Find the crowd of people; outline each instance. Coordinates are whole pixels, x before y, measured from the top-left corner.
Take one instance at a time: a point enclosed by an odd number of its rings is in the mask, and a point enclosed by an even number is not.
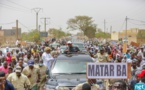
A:
[[[48,78],[48,76],[46,73],[46,71],[50,70],[53,62],[57,57],[60,53],[60,46],[55,47],[57,48],[49,47],[49,44],[45,44],[43,45],[32,45],[28,47],[22,49],[21,47],[20,49],[13,52],[14,51],[9,51],[7,50],[6,56],[1,50],[0,53],[0,65],[1,63],[0,72],[0,90],[43,90],[43,88]],[[95,63],[105,63],[103,62],[110,63],[130,63],[132,64],[131,69],[131,75],[132,77],[128,80],[122,79],[114,80],[110,79],[106,79],[102,80],[104,88],[105,89],[101,89],[101,87],[100,86],[96,84],[97,81],[92,79],[87,81],[88,83],[79,84],[79,85],[74,88],[74,90],[126,90],[126,89],[131,90],[135,90],[135,85],[140,82],[145,83],[145,47],[143,46],[137,47],[132,45],[128,45],[127,48],[126,52],[123,52],[123,44],[118,43],[114,44],[106,43],[101,43],[93,44],[84,42],[86,50],[88,51],[94,62]],[[75,52],[79,53],[80,52],[79,48],[73,46],[71,41],[68,41],[67,44],[68,48],[66,48],[65,53],[66,54],[69,52]],[[91,84],[90,86],[90,80],[92,84],[92,82],[94,82],[96,86],[94,87],[93,88]]]
[[[4,78],[5,79],[0,79],[1,82],[6,82],[4,83],[0,83],[0,90],[43,90],[43,88],[45,84],[47,79],[48,79],[48,74],[47,76],[46,72],[51,69],[50,68],[52,64],[55,59],[59,54],[58,50],[50,47],[46,44],[42,45],[33,45],[23,48],[17,49],[14,51],[9,51],[9,48],[6,49],[6,54],[1,51],[0,52],[0,65],[1,63],[0,72],[0,77]],[[9,89],[6,87],[12,87],[14,88]],[[4,84],[7,83],[9,84]]]
[[[129,90],[137,90],[139,89],[135,89],[135,85],[138,83],[143,83],[144,85],[145,81],[145,72],[144,74],[145,66],[145,46],[141,45],[142,46],[128,45],[127,46],[127,47],[125,51],[124,52],[123,48],[124,50],[123,43],[117,43],[117,42],[113,44],[112,44],[108,42],[108,43],[103,44],[87,45],[87,48],[95,63],[102,63],[106,62],[111,63],[130,63],[131,65],[131,78],[129,79],[123,80],[125,79],[117,79],[120,80],[123,82],[125,82],[126,86],[127,87],[119,87],[121,88],[125,88],[123,89],[112,89],[113,87],[113,82],[117,80],[113,79],[115,80],[107,79],[104,85],[106,86],[106,90],[124,90],[128,89]],[[144,88],[145,90],[145,87],[143,87]]]

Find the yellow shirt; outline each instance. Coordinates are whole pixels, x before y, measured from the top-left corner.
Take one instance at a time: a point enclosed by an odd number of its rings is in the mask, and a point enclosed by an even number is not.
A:
[[[28,77],[23,74],[21,74],[20,78],[18,78],[15,72],[11,74],[9,74],[9,77],[8,75],[7,80],[11,82],[14,86],[16,90],[25,90],[25,88],[24,87],[29,85],[30,87],[30,82],[28,78],[26,78]]]
[[[38,76],[40,74],[39,69],[35,67],[31,70],[29,67],[30,66],[28,66],[24,68],[22,72],[25,76],[26,74],[26,76],[31,75],[30,79],[29,77],[28,79],[29,79],[31,84],[30,88],[31,88],[37,84]]]
[[[34,55],[34,53],[38,53],[40,51],[36,50],[35,52],[33,48],[31,51]]]
[[[40,81],[42,81],[46,76],[46,72],[47,68],[44,64],[41,68],[39,65],[35,65],[35,67],[39,69],[40,73]]]
[[[109,58],[108,54],[104,53],[103,55],[99,53],[98,53],[93,57],[98,58],[98,62],[110,62],[111,60]]]
[[[38,84],[39,90],[43,90],[43,88],[46,83],[47,79],[45,78],[47,78],[47,74],[46,73],[47,68],[44,64],[41,68],[39,65],[33,65],[40,70],[40,82]]]

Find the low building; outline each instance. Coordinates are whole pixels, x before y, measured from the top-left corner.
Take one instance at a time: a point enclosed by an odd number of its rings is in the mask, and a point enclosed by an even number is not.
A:
[[[144,29],[132,28],[134,29],[126,30],[128,31],[124,30],[121,32],[113,32],[111,35],[111,40],[116,40],[123,39],[126,37],[126,33],[127,31],[128,44],[132,43],[130,42],[135,42],[141,44],[145,44],[145,38],[144,40],[145,36],[145,29]]]
[[[16,31],[16,27],[12,27],[12,29],[1,29],[0,32],[0,41],[1,45],[3,43],[13,43],[17,40],[17,36],[16,33],[17,35]],[[21,36],[21,28],[19,28],[18,31],[18,38],[22,37]]]

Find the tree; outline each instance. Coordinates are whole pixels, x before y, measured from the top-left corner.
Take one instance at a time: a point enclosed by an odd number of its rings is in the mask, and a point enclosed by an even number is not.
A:
[[[79,30],[83,32],[85,36],[86,35],[88,38],[92,38],[95,37],[96,27],[98,25],[94,24],[94,20],[93,22],[92,17],[86,16],[75,16],[75,17],[70,19],[67,21],[68,27],[69,28],[73,30]]]
[[[65,32],[60,29],[62,28],[58,29],[54,28],[50,28],[48,31],[48,33],[49,33],[55,37],[56,38],[61,38],[66,36],[70,36],[70,34],[69,33],[65,33]]]
[[[96,38],[111,38],[111,34],[109,33],[100,32],[96,33]]]
[[[96,27],[94,26],[88,26],[84,32],[84,36],[85,35],[90,38],[94,38],[95,36],[96,31]]]
[[[33,30],[27,33],[25,32],[26,33],[22,33],[21,38],[23,40],[25,40],[37,42],[40,40],[40,35],[39,31],[35,30]]]

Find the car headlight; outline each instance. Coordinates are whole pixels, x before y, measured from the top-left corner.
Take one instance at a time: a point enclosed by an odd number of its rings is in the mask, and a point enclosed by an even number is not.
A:
[[[57,85],[56,90],[71,90],[67,87],[58,86]]]

